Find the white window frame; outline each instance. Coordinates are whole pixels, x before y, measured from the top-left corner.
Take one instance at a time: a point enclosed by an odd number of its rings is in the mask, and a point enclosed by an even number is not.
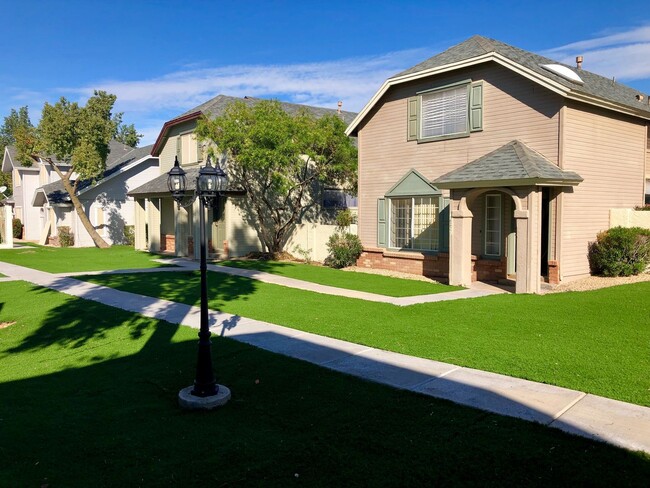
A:
[[[486,194],[485,199],[485,220],[484,243],[484,251],[486,256],[493,257],[500,257],[502,254],[503,218],[502,214],[503,212],[501,194],[495,193]],[[497,229],[489,229],[489,222],[494,219],[489,219],[489,208],[496,208],[498,211],[498,218],[496,219],[497,225]],[[497,253],[492,253],[488,252],[489,246],[496,244],[498,250]],[[498,237],[496,241],[488,241],[488,234],[496,233]],[[496,198],[498,203],[496,206],[490,206],[489,203],[490,198]]]
[[[469,136],[470,132],[469,110],[470,98],[471,80],[465,81],[430,90],[417,93],[419,97],[418,101],[419,105],[418,114],[419,119],[418,124],[418,141],[428,141]],[[453,91],[464,91],[465,99],[464,107],[461,112],[464,116],[464,129],[460,131],[450,132],[444,132],[440,134],[432,135],[426,135],[423,133],[424,129],[425,103],[424,97],[442,94]]]
[[[388,203],[387,221],[388,227],[388,248],[409,250],[423,252],[438,252],[440,248],[440,225],[441,197],[438,195],[420,195],[418,196],[412,196],[387,197]],[[400,247],[395,245],[393,241],[393,200],[410,200],[410,229],[408,237],[411,246],[413,246],[415,241],[415,199],[431,198],[431,203],[435,208],[435,218],[433,223],[437,225],[437,235],[432,240],[432,247],[434,242],[436,247],[428,248]]]

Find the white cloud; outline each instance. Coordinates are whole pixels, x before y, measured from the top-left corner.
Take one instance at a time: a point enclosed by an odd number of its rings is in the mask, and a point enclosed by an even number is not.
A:
[[[380,55],[323,62],[280,65],[234,65],[215,68],[185,69],[160,77],[147,80],[123,81],[118,80],[101,82],[82,87],[64,88],[62,92],[82,98],[90,96],[95,89],[101,89],[117,95],[116,110],[125,112],[125,121],[134,122],[140,132],[144,133],[143,143],[152,143],[163,123],[155,131],[151,119],[167,120],[222,93],[233,96],[275,97],[284,101],[336,108],[338,100],[343,100],[343,110],[359,111],[387,78],[434,54],[429,49],[413,49]]]
[[[607,35],[587,40],[579,41],[544,51],[542,54],[573,66],[577,54],[584,57],[583,68],[607,77],[614,77],[618,80],[642,80],[650,77],[650,36],[650,26],[644,26],[615,34]]]

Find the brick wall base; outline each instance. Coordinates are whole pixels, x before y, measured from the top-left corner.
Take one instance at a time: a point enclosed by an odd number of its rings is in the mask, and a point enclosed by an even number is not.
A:
[[[427,254],[415,252],[402,252],[388,251],[377,248],[365,248],[357,262],[357,266],[364,268],[381,269],[425,276],[435,278],[449,278],[449,253]],[[476,256],[472,256],[472,281],[497,281],[507,277],[507,263],[505,259],[499,260],[492,260],[480,259]]]
[[[165,234],[161,234],[161,241],[160,243],[161,249],[159,250],[163,251],[167,251],[174,252],[175,250],[175,236],[173,235]]]
[[[500,260],[479,259],[477,256],[472,256],[472,281],[496,281],[507,278],[507,263],[505,258]]]
[[[381,269],[438,278],[448,278],[449,270],[449,257],[447,253],[440,253],[432,255],[414,252],[392,252],[379,249],[365,248],[357,262],[357,266],[364,268]]]
[[[548,260],[548,280],[549,284],[556,285],[560,283],[559,264],[558,260]]]

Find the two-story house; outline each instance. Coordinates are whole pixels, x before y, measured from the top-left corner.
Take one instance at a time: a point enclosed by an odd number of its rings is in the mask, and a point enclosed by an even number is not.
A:
[[[136,249],[145,249],[155,252],[168,252],[180,256],[199,256],[199,201],[179,207],[172,198],[167,185],[167,174],[177,159],[186,172],[188,191],[193,191],[200,166],[204,164],[207,145],[198,142],[194,132],[198,121],[202,117],[214,118],[223,114],[228,105],[238,100],[250,105],[258,104],[261,99],[248,97],[240,98],[220,95],[165,123],[152,149],[152,155],[160,159],[159,177],[128,193],[136,199]],[[245,195],[235,189],[227,191],[227,198],[219,198],[217,207],[209,209],[207,219],[208,224],[207,234],[209,253],[221,257],[243,256],[249,253],[262,251],[263,247],[256,231],[257,223],[243,211]],[[337,209],[343,207],[356,207],[356,199],[352,200],[341,189],[325,187],[321,189],[320,201],[315,203],[318,210],[314,218],[304,219],[295,226],[285,247],[290,252],[298,248],[310,252],[312,259],[321,260],[327,256],[326,243],[334,228],[332,217]],[[292,115],[305,108],[317,117],[337,113],[347,123],[351,122],[356,114],[345,111],[280,102],[281,108]]]
[[[448,277],[450,284],[470,285],[474,280],[516,279],[516,292],[539,293],[542,280],[555,283],[588,275],[587,244],[609,226],[609,208],[642,206],[650,172],[649,97],[620,83],[582,69],[579,56],[575,68],[482,36],[475,36],[387,80],[349,126],[346,133],[359,137],[359,235],[365,248],[359,266],[392,269],[430,276]]]

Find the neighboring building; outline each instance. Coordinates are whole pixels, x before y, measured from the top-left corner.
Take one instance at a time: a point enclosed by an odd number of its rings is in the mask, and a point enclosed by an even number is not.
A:
[[[42,185],[58,180],[58,176],[48,167],[39,161],[35,161],[31,166],[25,166],[18,160],[15,146],[6,146],[2,166],[2,172],[11,173],[12,179],[13,194],[10,201],[14,208],[14,218],[20,219],[23,225],[23,239],[34,241],[39,241],[41,228],[40,223],[40,209],[32,205],[32,201],[35,191]]]
[[[541,279],[555,283],[588,275],[587,244],[609,226],[609,209],[642,205],[650,176],[649,97],[617,82],[481,36],[475,36],[387,80],[347,129],[347,134],[359,137],[359,235],[365,248],[358,265],[450,278],[450,283],[468,285],[473,281],[515,278],[517,292],[539,292]]]
[[[198,119],[203,116],[214,118],[221,115],[229,104],[239,100],[252,106],[262,99],[246,97],[239,98],[220,95],[165,123],[152,150],[152,155],[160,158],[159,177],[128,193],[136,199],[136,248],[159,252],[171,252],[179,256],[199,256],[199,224],[198,201],[188,207],[177,207],[167,187],[167,175],[177,157],[186,172],[188,190],[193,191],[200,164],[203,165],[204,148],[198,143],[194,133]],[[262,245],[256,231],[256,225],[247,218],[243,209],[245,196],[231,191],[227,198],[219,200],[218,208],[208,210],[207,223],[211,227],[207,230],[209,253],[220,257],[241,256],[262,250]],[[304,219],[296,227],[284,249],[293,253],[297,248],[310,251],[312,259],[321,260],[326,256],[325,243],[335,228],[332,224],[336,208],[356,207],[356,199],[351,199],[337,188],[323,188],[320,195],[321,201],[317,202],[318,211],[314,217]],[[280,102],[283,109],[292,114],[301,109],[306,109],[317,116],[338,113],[346,123],[350,123],[356,114],[348,112]]]
[[[113,140],[109,146],[110,151],[106,163],[106,169],[102,177],[95,182],[83,181],[79,183],[77,193],[87,215],[97,231],[109,244],[125,243],[124,225],[134,225],[133,219],[134,213],[133,199],[127,196],[128,190],[140,185],[158,175],[158,159],[149,155],[152,146],[141,148],[133,148]],[[35,162],[30,169],[17,163],[11,148],[8,152],[18,178],[14,177],[14,195],[16,216],[21,215],[24,227],[24,238],[45,244],[57,241],[58,227],[68,226],[74,235],[75,247],[93,246],[94,242],[83,226],[59,177],[47,162],[40,160]],[[17,210],[20,202],[21,211]]]

